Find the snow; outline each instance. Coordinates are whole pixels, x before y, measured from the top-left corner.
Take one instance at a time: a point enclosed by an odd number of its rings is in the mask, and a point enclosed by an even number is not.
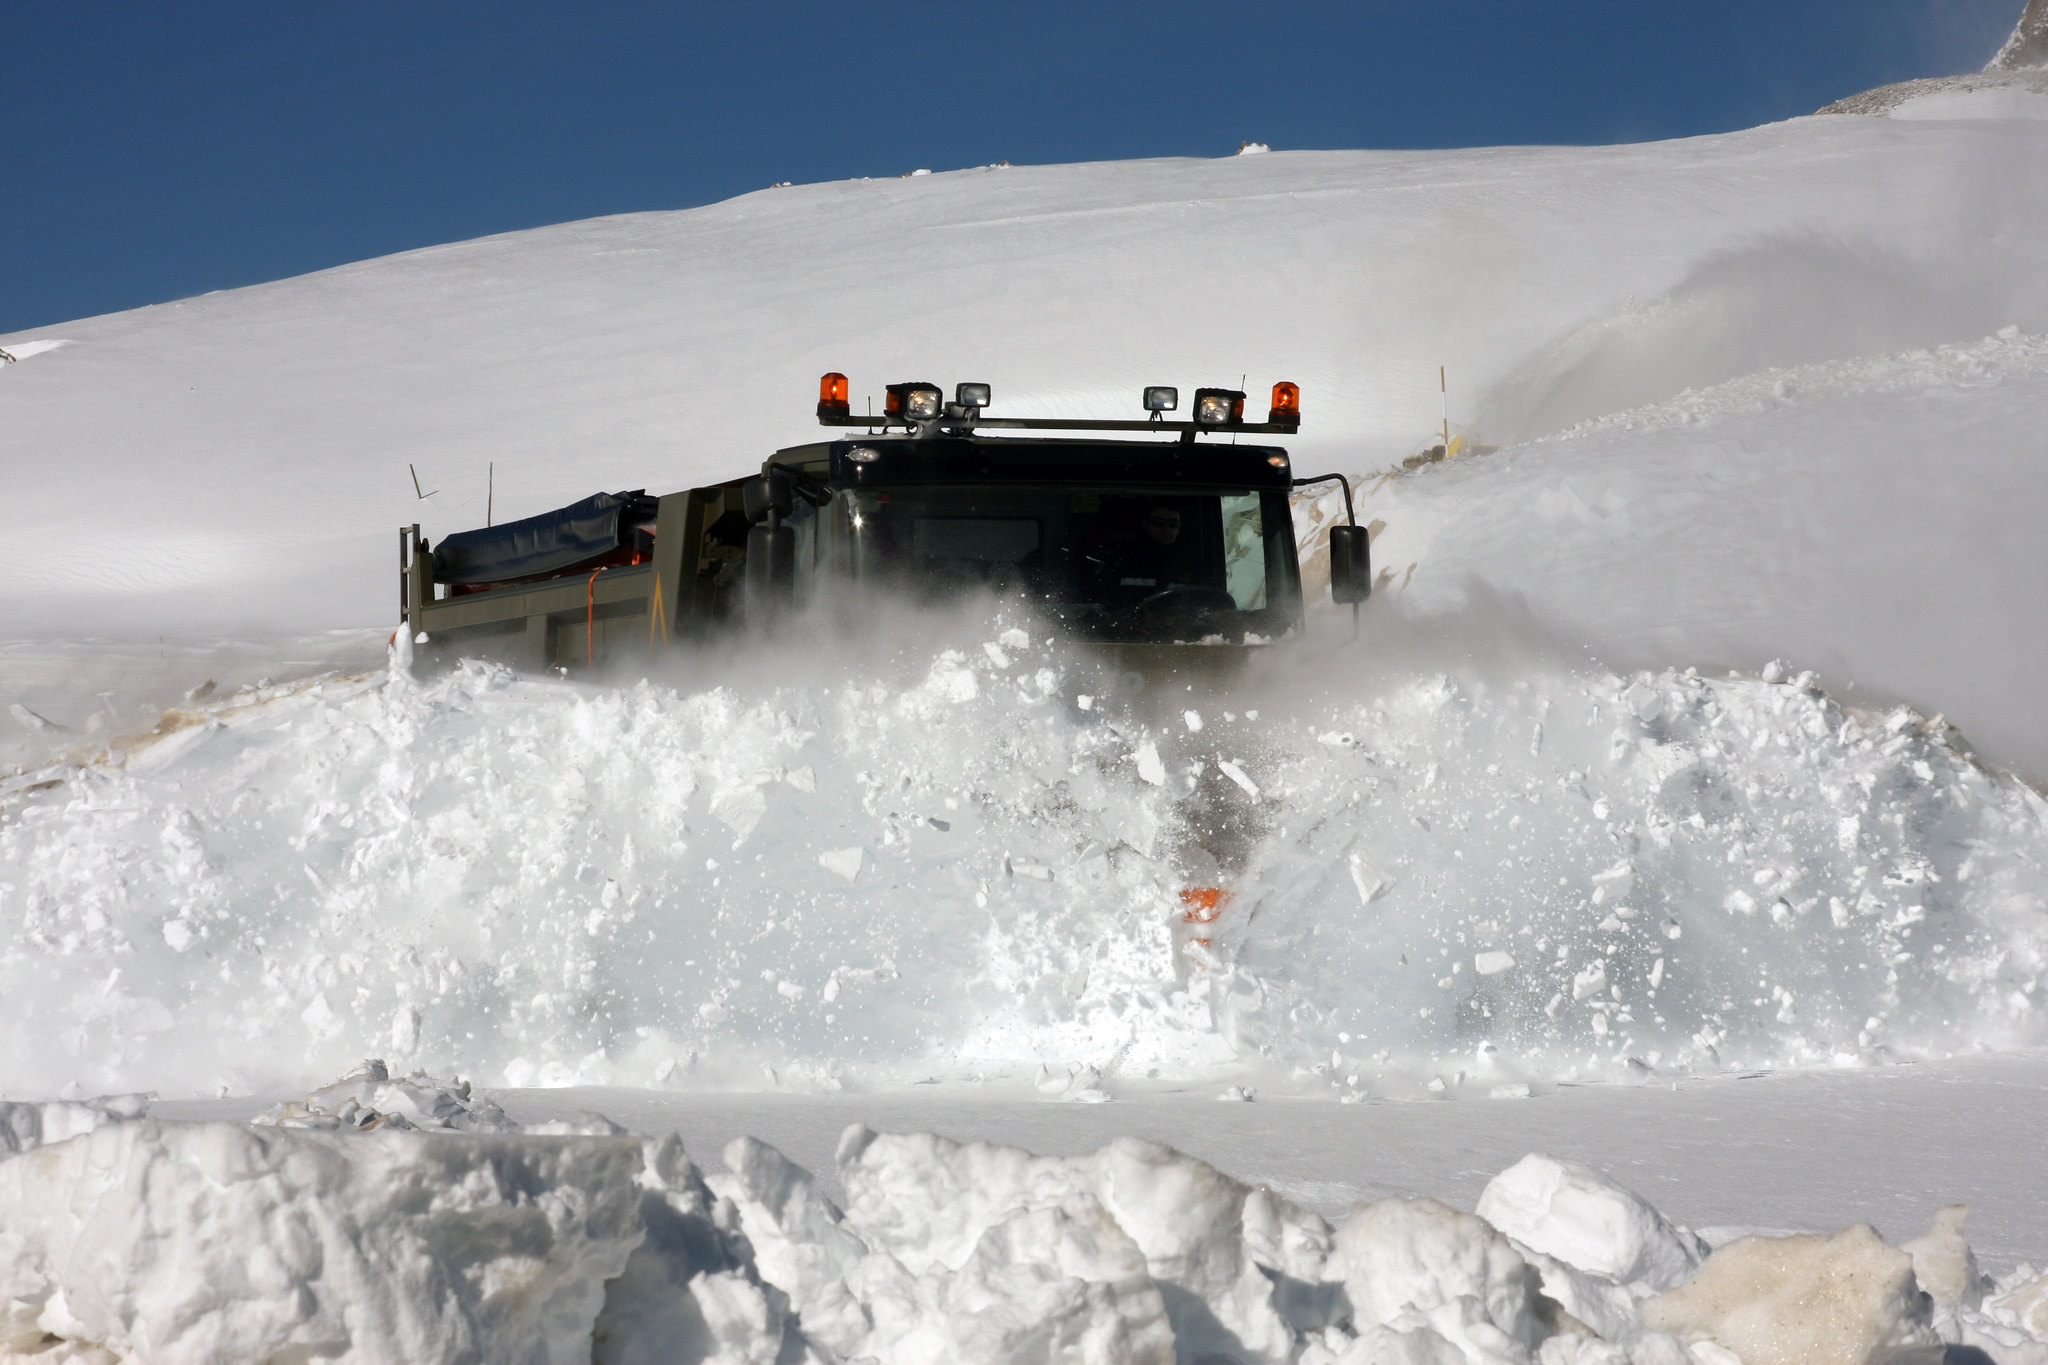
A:
[[[1640,1283],[1655,1291],[1669,1290],[1691,1278],[1708,1251],[1696,1236],[1677,1228],[1639,1196],[1615,1186],[1585,1166],[1532,1153],[1489,1183],[1477,1203],[1477,1213],[1523,1246],[1625,1285]]]
[[[1503,615],[1535,636],[1583,642],[1613,667],[1662,667],[1679,658],[1705,669],[1754,668],[1797,638],[1796,664],[1819,671],[1838,694],[1913,699],[1959,723],[1983,753],[2037,775],[2048,762],[2048,744],[2032,713],[2033,680],[2048,668],[2048,622],[2036,621],[2044,600],[2026,535],[1997,529],[2007,510],[2043,496],[2033,462],[2041,445],[2034,419],[2048,395],[2042,338],[2013,329],[1967,344],[1765,371],[1648,406],[1609,413],[1501,453],[1426,467],[1426,476],[1389,480],[1360,511],[1386,524],[1374,548],[1386,593],[1411,609],[1453,622],[1477,612]]]
[[[700,210],[622,216],[461,243],[49,330],[74,344],[0,370],[0,457],[17,479],[1,583],[14,636],[155,641],[390,626],[390,527],[421,520],[430,537],[481,523],[488,463],[505,514],[558,506],[599,486],[669,488],[744,471],[775,446],[815,438],[808,399],[819,372],[851,372],[863,394],[901,373],[989,379],[999,414],[1127,413],[1144,383],[1299,380],[1308,406],[1296,458],[1357,473],[1390,467],[1439,426],[1438,365],[1447,366],[1461,436],[1503,445],[1760,372],[1978,342],[2009,325],[2048,335],[2048,173],[2039,121],[1825,118],[1659,145],[1412,153],[1274,151],[1251,157],[974,170],[766,191]],[[1976,568],[1987,548],[2023,546],[2042,513],[2039,490],[1977,477],[1994,452],[2031,449],[2039,429],[2012,381],[1980,405],[1961,384],[1874,406],[1871,423],[1842,423],[1828,400],[1793,400],[1721,442],[1678,431],[1660,442],[1692,475],[1655,498],[1662,556],[1560,582],[1522,583],[1524,573],[1563,573],[1609,544],[1607,523],[1545,520],[1542,554],[1519,561],[1511,589],[1564,638],[1620,667],[1741,666],[1778,656],[1950,716],[2005,764],[2048,772],[2048,749],[2027,720],[2038,663],[2022,642],[2048,638],[2041,594],[1992,593],[2010,626],[1987,633],[1957,583],[2011,582],[2025,564]],[[1474,566],[1387,543],[1378,561],[1420,585],[1462,583]],[[1641,601],[1696,602],[1715,583],[1712,611],[1644,616]],[[73,555],[110,524],[124,528],[117,554]],[[1619,437],[1596,460],[1616,477],[1638,467]],[[1760,530],[1728,532],[1723,507],[1767,511]],[[1543,487],[1568,506],[1582,474],[1558,472]],[[1859,534],[1873,509],[1908,539]],[[1428,529],[1368,505],[1393,536]],[[1388,485],[1436,486],[1457,462]],[[1901,497],[1941,472],[1940,499]],[[1769,426],[1768,464],[1741,456]],[[1925,501],[1938,520],[1898,526]],[[415,499],[408,461],[436,496]]]
[[[94,1125],[32,1143],[0,1167],[0,1360],[31,1361],[393,1360],[662,1361],[1130,1362],[1233,1360],[1252,1365],[1418,1359],[1473,1365],[1631,1361],[1863,1362],[1878,1348],[1969,1342],[2021,1363],[2048,1358],[2033,1322],[2043,1280],[2027,1267],[1998,1280],[1977,1272],[1957,1208],[1942,1209],[1928,1235],[1896,1248],[1861,1223],[1832,1236],[1745,1234],[1713,1250],[1614,1180],[1586,1167],[1531,1154],[1493,1178],[1475,1215],[1417,1196],[1366,1200],[1334,1223],[1268,1188],[1247,1184],[1163,1144],[1125,1136],[1077,1156],[1035,1156],[1017,1147],[849,1126],[833,1152],[838,1200],[806,1169],[756,1138],[727,1143],[720,1171],[701,1173],[676,1136],[634,1137],[596,1117],[574,1138],[547,1122],[523,1127],[462,1083],[394,1076],[376,1063],[248,1124],[154,1117],[132,1103],[104,1105]]]
[[[1756,1066],[1857,1065],[2048,1042],[2040,998],[2048,977],[2048,802],[1959,753],[1940,724],[1904,708],[1845,709],[1804,674],[1772,682],[1669,672],[1589,677],[1534,658],[1420,675],[1393,661],[1362,697],[1321,692],[1315,641],[1281,648],[1231,686],[1262,714],[1187,730],[1181,692],[1156,710],[1084,653],[1047,638],[998,664],[977,645],[1008,628],[971,612],[916,619],[917,644],[877,659],[889,621],[833,647],[830,628],[755,654],[706,688],[681,678],[613,686],[521,677],[481,664],[418,679],[399,669],[240,692],[166,713],[152,730],[9,781],[0,889],[19,926],[0,959],[0,991],[24,1010],[0,1045],[0,1084],[11,1090],[273,1091],[376,1045],[406,1064],[457,1064],[495,1084],[665,1084],[703,1088],[894,1086],[934,1077],[1020,1087],[1051,1064],[1135,1084],[1208,1081],[1355,1098],[1450,1085],[1682,1075]],[[1217,810],[1256,839],[1239,867],[1218,867],[1203,841]],[[1182,889],[1226,884],[1232,892],[1195,928]],[[1389,630],[1383,648],[1436,648]]]
[[[12,342],[0,352],[0,363],[16,363],[29,358],[71,344],[63,339],[32,339],[34,340]]]
[[[0,1347],[6,1359],[180,1362],[330,1358],[366,1361],[486,1359],[566,1365],[591,1359],[591,1332],[609,1280],[621,1274],[640,1239],[641,1142],[631,1139],[555,1142],[471,1137],[457,1145],[398,1133],[359,1135],[138,1119],[41,1147],[0,1165]]]
[[[1889,111],[1889,117],[1906,120],[1932,120],[1986,118],[2029,120],[2048,120],[2048,100],[2035,83],[2015,84],[1992,88],[1936,91],[1905,100]]]
[[[1928,1309],[1914,1278],[1912,1257],[1884,1243],[1868,1225],[1856,1225],[1832,1236],[1745,1237],[1717,1250],[1693,1279],[1645,1307],[1644,1320],[1651,1328],[1688,1337],[1704,1336],[1732,1350],[1747,1365],[1857,1365],[1886,1350],[1938,1344],[1927,1321]]]
[[[1430,1361],[1453,1365],[1752,1365],[1972,1344],[2008,1365],[2048,1361],[2048,1214],[2025,1138],[2047,1124],[2048,808],[2038,680],[2048,668],[2040,414],[2048,400],[2048,169],[2037,74],[2020,70],[1872,91],[1833,116],[1641,147],[1327,153],[918,173],[515,233],[0,340],[0,456],[10,476],[0,649],[0,1135],[0,1360]],[[1149,686],[999,604],[808,623],[782,641],[598,679],[522,678],[480,663],[423,675],[391,625],[390,526],[420,520],[431,537],[481,522],[486,463],[504,512],[742,473],[774,446],[806,440],[809,384],[825,371],[989,379],[999,415],[1123,415],[1143,383],[1299,380],[1308,402],[1296,459],[1353,474],[1380,578],[1359,625],[1324,609],[1227,684]],[[1319,488],[1296,508],[1310,583],[1341,495]],[[1437,365],[1449,369],[1457,455],[1410,459],[1438,439]]]

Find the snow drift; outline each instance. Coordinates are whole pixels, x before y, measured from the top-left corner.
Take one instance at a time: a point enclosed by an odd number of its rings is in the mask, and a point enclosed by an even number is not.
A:
[[[1532,1155],[1493,1179],[1475,1216],[1423,1197],[1366,1203],[1335,1224],[1162,1145],[1125,1138],[1081,1157],[1042,1158],[1014,1148],[850,1127],[836,1153],[845,1206],[822,1197],[812,1174],[751,1138],[730,1144],[720,1172],[702,1173],[676,1139],[604,1135],[598,1118],[577,1138],[521,1132],[462,1087],[392,1077],[376,1064],[251,1126],[159,1120],[113,1105],[96,1125],[0,1159],[0,1361],[63,1362],[500,1361],[534,1365],[885,1360],[894,1365],[1177,1365],[1363,1365],[1388,1359],[1462,1365],[1717,1365],[1737,1350],[1746,1362],[1860,1365],[1876,1351],[1957,1342],[1993,1349],[2012,1365],[2048,1360],[2039,1330],[2044,1281],[2025,1268],[2001,1282],[1977,1273],[1955,1208],[1902,1250],[1860,1225],[1833,1237],[1742,1237],[1716,1251],[1595,1170]]]
[[[1345,646],[1329,621],[1218,694],[1147,695],[1020,617],[964,615],[870,624],[836,649],[829,629],[692,676],[605,686],[521,677],[477,663],[421,680],[399,670],[252,691],[172,714],[98,758],[13,779],[0,832],[0,987],[14,1021],[0,1045],[0,1088],[263,1092],[370,1051],[518,1085],[606,1082],[741,1089],[896,1085],[937,1075],[1080,1091],[1224,1077],[1349,1096],[1765,1065],[1855,1063],[2040,1042],[2048,946],[2048,808],[2030,789],[1981,769],[1918,713],[1845,709],[1804,675],[1711,679],[1683,671],[1601,676],[1503,645],[1512,623],[1474,627],[1485,649],[1388,614],[1369,646]],[[1180,896],[1190,886],[1226,888],[1207,924]]]

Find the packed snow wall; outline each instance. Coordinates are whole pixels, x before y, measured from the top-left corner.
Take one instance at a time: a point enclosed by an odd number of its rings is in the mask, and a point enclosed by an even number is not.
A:
[[[697,1165],[676,1136],[634,1138],[602,1118],[524,1127],[466,1087],[391,1078],[374,1066],[242,1125],[156,1119],[140,1100],[0,1105],[0,1358],[17,1365],[309,1360],[594,1365],[886,1362],[896,1365],[1357,1365],[1385,1361],[1499,1365],[1841,1365],[1946,1359],[2038,1365],[2048,1354],[2048,1280],[2032,1265],[1989,1276],[1964,1237],[1966,1206],[1941,1208],[1925,1235],[1891,1246],[1867,1223],[1830,1235],[1696,1234],[1595,1169],[1531,1153],[1493,1177],[1469,1214],[1423,1196],[1362,1203],[1335,1222],[1166,1146],[1125,1136],[1087,1155],[1038,1156],[1014,1147],[850,1126],[832,1158],[842,1203],[827,1197],[816,1175],[754,1137],[728,1143],[720,1171]]]
[[[135,737],[10,780],[0,797],[0,1093],[154,1087],[169,1095],[292,1086],[373,1055],[516,1085],[603,1082],[733,1088],[862,1086],[978,1076],[1065,1094],[1205,1079],[1367,1096],[1785,1064],[1852,1063],[2039,1043],[2048,951],[2048,808],[2032,790],[1982,769],[1918,713],[1847,711],[1803,674],[1589,673],[1498,622],[1408,630],[1390,602],[1363,643],[1329,618],[1210,690],[1118,673],[1001,610],[819,629],[669,676],[594,684],[519,676],[480,663],[418,678],[403,668],[246,692],[164,717]]]

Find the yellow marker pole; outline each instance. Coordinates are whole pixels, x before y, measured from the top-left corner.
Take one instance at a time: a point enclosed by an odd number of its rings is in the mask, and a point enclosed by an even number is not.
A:
[[[1442,412],[1443,422],[1443,445],[1446,459],[1450,454],[1450,436],[1448,424],[1447,381],[1446,371],[1445,367],[1440,365],[1440,388],[1443,406]]]

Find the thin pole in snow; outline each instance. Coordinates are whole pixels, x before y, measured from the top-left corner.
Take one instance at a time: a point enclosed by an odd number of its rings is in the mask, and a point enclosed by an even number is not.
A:
[[[1443,445],[1445,457],[1448,458],[1450,454],[1450,436],[1448,422],[1447,378],[1445,367],[1440,365],[1440,391],[1442,395],[1443,435]]]

